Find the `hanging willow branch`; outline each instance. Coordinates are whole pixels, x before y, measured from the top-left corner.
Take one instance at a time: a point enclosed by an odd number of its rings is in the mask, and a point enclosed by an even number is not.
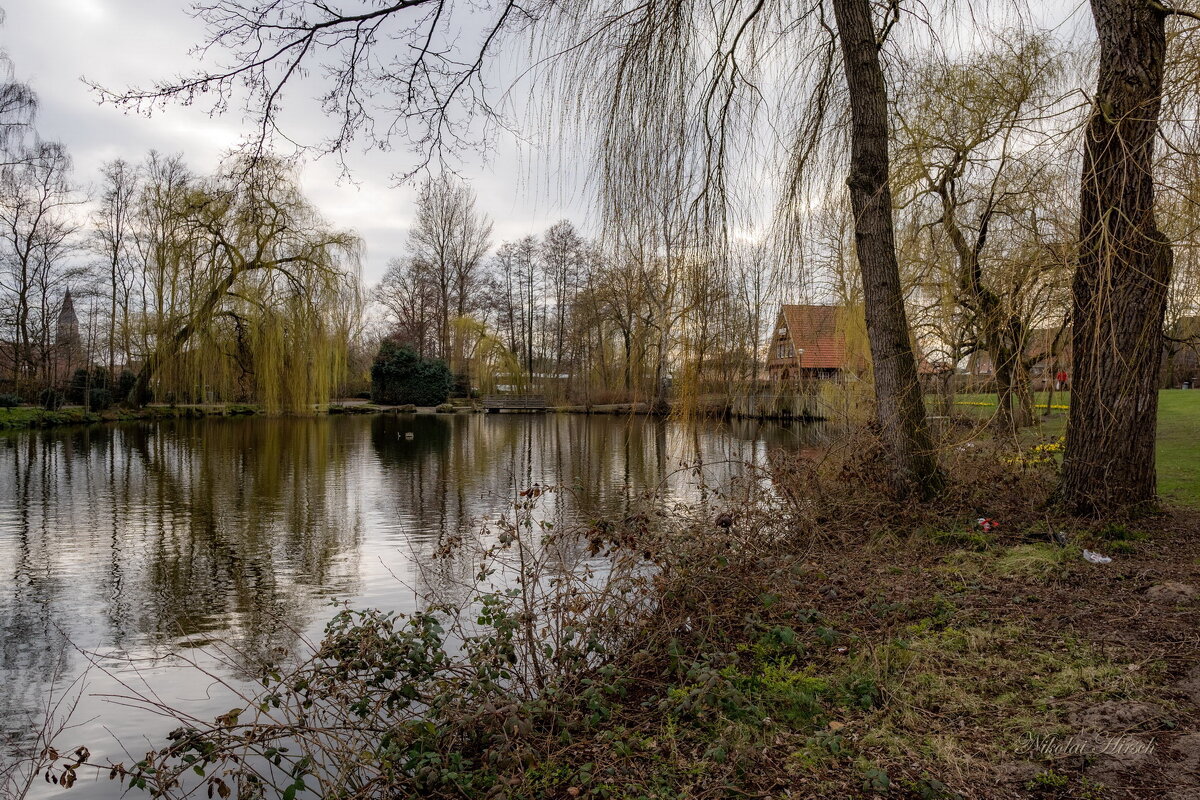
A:
[[[164,281],[189,287],[179,310],[154,321],[153,347],[144,362],[129,400],[142,404],[149,398],[152,384],[171,397],[203,396],[207,387],[232,394],[232,367],[226,354],[234,350],[243,357],[237,372],[253,376],[251,395],[269,411],[304,411],[327,400],[344,364],[345,316],[340,313],[346,303],[357,303],[357,238],[349,233],[328,228],[280,165],[263,161],[247,174],[242,164],[231,164],[225,173],[191,188],[170,212],[177,216],[175,249],[193,255],[172,263],[178,274]],[[219,323],[221,317],[237,316],[246,330],[230,331]],[[241,342],[236,348],[225,344],[234,338]]]

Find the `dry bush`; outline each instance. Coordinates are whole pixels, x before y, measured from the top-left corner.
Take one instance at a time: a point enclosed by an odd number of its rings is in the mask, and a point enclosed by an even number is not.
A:
[[[1050,503],[1057,483],[1057,466],[1051,446],[1037,445],[1024,452],[970,429],[952,429],[943,436],[938,453],[947,477],[945,489],[936,500],[921,502],[911,492],[899,491],[889,474],[884,446],[876,433],[869,428],[859,428],[821,454],[776,454],[771,461],[770,480],[785,503],[793,535],[814,537],[828,541],[855,542],[881,534],[911,531],[930,526],[971,526],[980,517],[1002,521],[1002,530],[1020,530],[1056,513]]]

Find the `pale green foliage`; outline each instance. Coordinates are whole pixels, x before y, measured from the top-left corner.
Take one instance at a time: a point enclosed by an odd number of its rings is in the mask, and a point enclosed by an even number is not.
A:
[[[171,256],[154,260],[148,267],[168,302],[155,304],[145,323],[155,393],[160,399],[205,400],[253,400],[270,412],[304,412],[327,400],[345,368],[345,349],[358,324],[357,240],[352,234],[331,229],[300,192],[291,175],[278,162],[245,165],[235,161],[210,180],[188,180],[165,196],[151,195],[155,213],[166,223],[160,249]]]

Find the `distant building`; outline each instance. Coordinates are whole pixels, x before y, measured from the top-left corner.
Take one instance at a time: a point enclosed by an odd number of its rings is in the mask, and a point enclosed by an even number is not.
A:
[[[1200,377],[1200,316],[1184,316],[1171,324],[1165,332],[1162,384],[1164,388],[1181,388],[1185,383],[1191,388],[1196,388]]]
[[[1070,329],[1061,331],[1057,328],[1042,328],[1026,331],[1024,356],[1027,361],[1032,361],[1029,370],[1031,388],[1036,391],[1042,391],[1051,387],[1058,372],[1070,373],[1071,353]],[[995,378],[995,367],[991,354],[980,349],[967,357],[964,371],[968,378],[987,383]],[[1058,353],[1054,353],[1057,338]]]
[[[856,377],[867,365],[862,354],[854,353],[848,345],[847,331],[852,329],[850,313],[844,306],[822,305],[782,305],[770,340],[766,363],[769,379],[773,382],[782,382],[804,380],[843,380],[849,377]]]
[[[53,340],[43,352],[40,344],[34,343],[35,352],[18,357],[19,351],[16,343],[11,341],[0,342],[0,386],[5,391],[25,391],[31,386],[40,386],[49,377],[51,383],[61,385],[67,381],[75,369],[82,365],[84,353],[78,317],[75,310],[72,296],[69,287],[64,296],[55,324]],[[34,363],[28,363],[27,359],[32,359]]]
[[[75,311],[69,286],[66,290],[56,324],[56,335],[55,346],[60,350],[79,352],[81,343],[78,318]]]

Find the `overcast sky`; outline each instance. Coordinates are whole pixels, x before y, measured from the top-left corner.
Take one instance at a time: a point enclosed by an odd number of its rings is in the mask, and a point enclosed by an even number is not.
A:
[[[42,138],[65,142],[75,161],[77,181],[85,185],[97,179],[99,164],[116,157],[139,162],[150,149],[183,154],[194,172],[209,173],[217,166],[221,154],[236,143],[244,128],[240,112],[211,118],[203,108],[172,105],[148,118],[98,104],[81,76],[117,90],[192,71],[198,65],[188,51],[203,39],[203,26],[187,14],[188,0],[0,0],[8,18],[0,31],[0,47],[11,56],[17,77],[30,83],[41,99],[37,128]],[[366,242],[365,280],[375,282],[390,258],[402,254],[413,210],[414,188],[395,186],[391,176],[412,166],[410,154],[399,147],[395,152],[348,156],[355,184],[339,179],[341,169],[332,159],[307,163],[301,175],[306,192],[335,224],[356,230]],[[587,206],[580,181],[554,174],[543,154],[529,145],[502,139],[490,161],[460,164],[461,172],[478,192],[480,208],[494,219],[496,241],[537,233],[564,216],[584,228]],[[1029,0],[1036,23],[1059,30],[1090,24],[1082,0]],[[321,129],[320,113],[312,99],[292,90],[286,108],[289,134]]]
[[[0,32],[0,46],[12,58],[17,78],[28,81],[40,97],[37,128],[43,139],[65,142],[74,159],[76,179],[83,184],[95,181],[102,162],[119,157],[139,162],[151,148],[167,153],[182,153],[193,170],[203,174],[214,170],[222,152],[236,144],[243,129],[240,113],[213,118],[199,107],[171,106],[147,119],[99,104],[80,78],[84,76],[114,90],[144,84],[195,68],[189,49],[202,40],[203,27],[188,15],[186,0],[0,0],[7,18]],[[413,210],[414,189],[394,186],[390,176],[410,165],[408,153],[399,149],[391,154],[350,155],[355,185],[339,180],[340,169],[333,159],[307,163],[302,173],[305,190],[333,223],[356,230],[367,243],[364,279],[376,281],[390,258],[402,254]],[[489,163],[466,163],[460,169],[479,195],[480,208],[494,218],[497,241],[539,232],[565,216],[581,226],[587,206],[579,198],[563,197],[564,189],[545,172],[537,153],[503,140]],[[290,104],[311,114],[320,113],[297,95]],[[303,132],[303,119],[289,113],[291,130]]]

